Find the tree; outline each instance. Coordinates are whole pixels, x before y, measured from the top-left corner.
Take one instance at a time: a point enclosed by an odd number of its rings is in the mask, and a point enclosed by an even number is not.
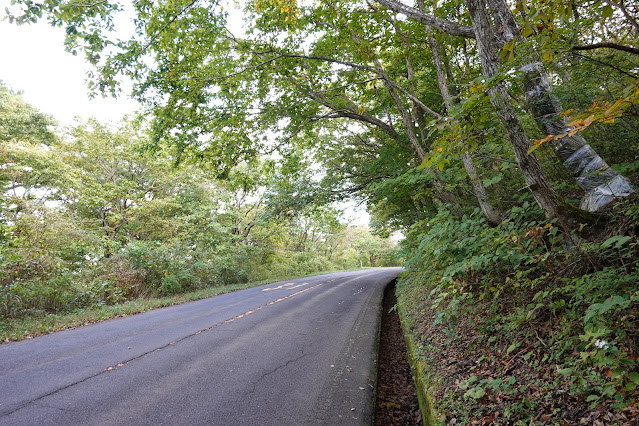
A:
[[[50,144],[57,139],[50,129],[54,124],[52,118],[41,113],[22,99],[21,94],[13,91],[0,80],[0,186],[5,192],[12,191],[13,201],[18,201],[12,213],[14,217],[20,209],[24,207],[23,200],[34,195],[32,190],[44,184],[51,179],[56,178],[59,163],[51,160],[50,156],[36,154],[33,147],[38,144]],[[18,169],[11,167],[17,157],[35,155],[43,162],[48,162],[51,167],[50,171],[32,173],[32,169],[26,168]],[[5,196],[0,201],[0,242],[6,241],[6,224],[8,212]]]
[[[519,105],[512,104],[499,57],[513,53],[522,45],[516,38],[519,26],[503,0],[490,1],[489,7],[479,1],[465,4],[473,25],[468,26],[464,10],[445,4],[431,13],[391,0],[381,2],[393,12],[371,5],[364,7],[356,2],[327,3],[321,2],[302,7],[286,2],[262,1],[248,4],[249,30],[246,36],[237,37],[225,28],[225,17],[216,4],[203,2],[137,3],[137,37],[125,42],[109,42],[104,33],[111,28],[106,17],[119,8],[116,3],[99,3],[83,12],[73,5],[54,2],[43,5],[28,5],[16,19],[24,20],[46,11],[53,23],[71,26],[69,42],[83,42],[90,59],[100,64],[99,89],[114,90],[116,74],[127,73],[137,81],[136,94],[152,105],[155,114],[154,135],[177,146],[177,157],[208,158],[223,177],[232,165],[275,150],[287,156],[293,143],[306,147],[318,140],[327,120],[347,119],[359,122],[363,132],[372,130],[376,139],[389,139],[414,153],[416,162],[425,162],[438,202],[458,204],[459,198],[430,166],[433,126],[451,106],[444,90],[441,99],[428,95],[426,74],[443,76],[439,57],[432,68],[414,65],[419,40],[432,40],[431,27],[455,37],[477,40],[466,51],[478,50],[471,62],[482,64],[485,88],[509,140],[527,187],[548,218],[558,218],[564,229],[570,229],[575,210],[567,207],[555,191],[531,150],[528,133],[519,120]],[[561,144],[561,160],[580,175],[578,181],[589,193],[612,182],[627,183],[595,155],[588,158],[587,164],[602,164],[601,170],[591,167],[571,167],[584,151],[595,153],[582,142]],[[553,105],[550,89],[531,56],[519,55],[533,67],[524,76],[528,86],[528,104],[534,118],[541,122],[539,105]],[[467,148],[460,156],[481,208],[493,223],[498,220]],[[402,13],[427,27],[396,21],[394,13]],[[95,56],[111,43],[118,50],[104,59]],[[412,39],[408,38],[403,27],[410,28]],[[87,30],[77,30],[80,23],[87,25]],[[264,140],[266,133],[274,136],[270,141]],[[599,204],[584,203],[594,210]],[[629,192],[613,190],[617,196]]]
[[[610,168],[583,138],[567,135],[571,130],[561,116],[562,109],[557,100],[552,94],[550,83],[540,68],[541,64],[534,59],[521,67],[526,77],[526,97],[529,109],[542,129],[551,135],[565,135],[561,138],[553,138],[556,151],[566,168],[576,176],[577,181],[586,194],[581,203],[582,208],[594,211],[609,203],[616,197],[627,197],[632,190],[627,180]],[[505,41],[498,39],[498,35],[502,33],[508,43],[503,47],[506,52],[514,52],[516,39],[522,30],[515,20],[509,8],[504,0],[491,0],[488,5],[493,16],[495,27],[499,28],[500,32],[495,31],[487,13],[485,2],[466,1],[466,4],[472,17],[474,35],[465,26],[445,21],[394,0],[381,0],[380,3],[395,11],[425,24],[434,26],[451,35],[475,38],[486,78],[491,79],[497,76],[500,63],[496,55]],[[543,210],[552,217],[557,217],[561,209],[552,199],[557,198],[548,191],[552,190],[543,177],[533,179],[537,172],[538,167],[534,166],[535,160],[523,161],[524,136],[518,142],[520,130],[514,130],[519,126],[512,122],[513,115],[506,112],[504,102],[508,103],[507,97],[500,96],[501,102],[495,99],[496,93],[493,89],[492,99],[503,104],[498,109],[504,125],[511,135],[511,142],[530,188]],[[537,191],[535,187],[544,188]]]
[[[103,70],[103,88],[112,83],[113,73],[118,70],[135,73],[141,78],[138,93],[143,97],[152,90],[169,95],[165,103],[152,100],[157,119],[154,128],[157,135],[168,136],[180,152],[213,159],[223,175],[230,165],[269,149],[258,136],[267,132],[282,135],[274,148],[286,151],[286,144],[294,138],[316,139],[317,124],[328,119],[347,118],[376,128],[380,135],[412,148],[418,160],[423,162],[428,145],[424,113],[436,119],[441,116],[419,99],[412,82],[406,87],[397,71],[382,62],[392,60],[395,38],[387,23],[388,17],[382,14],[364,22],[352,20],[334,5],[318,5],[299,20],[263,2],[253,8],[255,37],[238,39],[223,28],[224,19],[220,16],[212,23],[207,19],[214,7],[200,4],[185,3],[181,5],[163,5],[149,10],[146,5],[140,8],[139,32],[150,37],[149,43],[134,41],[119,44],[124,53],[112,57]],[[155,51],[158,67],[149,68],[142,65],[141,52]],[[432,181],[441,200],[451,201],[444,184],[435,176]],[[365,31],[379,31],[385,35],[374,42],[360,37]],[[281,41],[277,33],[289,27],[297,31]],[[303,40],[318,38],[308,49],[298,49]],[[69,9],[64,5],[55,5],[50,10],[55,15]],[[188,56],[176,61],[176,51],[187,52]],[[324,28],[330,28],[334,35],[323,34]],[[157,21],[171,23],[165,26],[158,26]],[[413,67],[407,57],[407,68]],[[207,28],[195,33],[194,28]],[[287,122],[282,132],[282,121]]]
[[[43,114],[23,100],[20,92],[14,92],[0,80],[0,142],[18,141],[23,142],[39,143],[50,144],[56,139],[50,127],[54,125],[53,119],[47,115]]]

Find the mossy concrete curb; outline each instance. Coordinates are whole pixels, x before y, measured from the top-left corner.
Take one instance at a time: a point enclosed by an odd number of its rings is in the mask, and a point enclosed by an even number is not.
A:
[[[431,385],[429,378],[428,371],[425,361],[419,359],[416,350],[415,338],[410,331],[406,324],[401,308],[398,303],[398,312],[406,345],[408,358],[418,398],[421,413],[424,426],[432,426],[440,424],[433,402],[432,395],[430,391]]]

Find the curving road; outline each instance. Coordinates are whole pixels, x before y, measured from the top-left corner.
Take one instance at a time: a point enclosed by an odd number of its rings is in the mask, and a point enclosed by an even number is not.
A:
[[[362,271],[331,274],[272,284],[52,334],[34,339],[0,345],[0,425],[111,425],[179,424],[198,425],[290,425],[319,424],[326,425],[371,424],[374,408],[375,364],[381,302],[385,286],[404,270],[400,268],[383,268]]]

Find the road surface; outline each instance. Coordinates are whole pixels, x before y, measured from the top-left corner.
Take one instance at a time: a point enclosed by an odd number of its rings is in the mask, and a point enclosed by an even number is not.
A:
[[[163,424],[214,425],[292,425],[315,424],[330,425],[371,424],[374,408],[374,388],[378,325],[384,287],[401,272],[402,268],[383,268],[353,272],[330,274],[267,285],[52,334],[28,340],[0,345],[0,425],[111,425],[159,425]]]

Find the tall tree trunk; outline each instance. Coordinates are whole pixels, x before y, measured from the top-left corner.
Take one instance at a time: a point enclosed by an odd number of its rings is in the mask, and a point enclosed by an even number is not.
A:
[[[536,157],[532,154],[528,155],[529,141],[517,116],[503,83],[495,81],[489,89],[490,101],[507,133],[514,152],[516,161],[531,193],[548,218],[557,218],[559,225],[567,231],[572,229],[570,222],[565,214],[558,196],[550,184]],[[484,0],[465,0],[469,10],[477,42],[478,50],[484,76],[489,80],[497,75],[499,67],[497,44],[494,33],[487,15]]]
[[[574,135],[551,141],[556,154],[567,170],[573,174],[577,183],[585,193],[579,205],[583,210],[596,211],[610,203],[616,198],[628,196],[633,190],[627,179],[612,169],[580,135]],[[541,63],[531,63],[522,68],[526,72],[525,87],[525,95],[527,103],[538,125],[546,134],[553,135],[564,134],[571,130],[564,118],[559,116],[562,110],[558,100],[552,93],[550,84],[546,75],[541,69]]]
[[[580,208],[591,211],[595,211],[611,202],[614,198],[628,196],[633,189],[626,179],[610,168],[606,163],[581,136],[571,137],[554,142],[555,149],[564,165],[575,177],[577,182],[585,192]],[[526,97],[529,109],[542,129],[548,134],[562,134],[570,130],[565,121],[560,117],[561,107],[552,95],[548,81],[541,70],[537,59],[530,61],[528,66],[524,68],[526,80]],[[466,26],[437,18],[418,9],[406,5],[397,0],[376,0],[397,13],[401,13],[416,21],[436,28],[450,35],[471,38],[478,38],[477,31],[471,32]],[[495,32],[491,31],[493,41],[498,33],[501,41],[510,40],[520,33],[518,25],[508,6],[504,0],[488,0],[499,31]],[[482,2],[481,7],[485,8]],[[466,3],[470,6],[470,1]]]
[[[595,151],[582,136],[574,135],[551,141],[553,148],[562,163],[575,177],[577,183],[585,193],[580,204],[580,208],[591,211],[595,211],[608,204],[616,197],[626,197],[632,192],[632,188],[627,180],[611,168]],[[563,109],[558,99],[553,94],[550,82],[535,53],[522,68],[525,74],[524,85],[526,103],[536,122],[545,134],[552,135],[564,134],[571,130],[564,118],[559,116]],[[512,40],[514,36],[520,33],[520,28],[511,11],[504,0],[487,0],[499,31],[508,40]]]
[[[381,62],[377,57],[373,57],[373,61],[376,72],[381,77],[386,89],[398,110],[402,119],[407,136],[419,159],[423,162],[426,157],[426,150],[421,144],[419,139],[416,134],[414,129],[415,125],[411,114],[396,91],[397,86],[388,76],[385,71]],[[449,204],[457,204],[454,196],[448,192],[440,178],[437,170],[426,167],[425,170],[432,175],[433,181],[433,186],[436,191],[441,202]],[[437,114],[435,113],[431,111],[432,114]]]
[[[485,187],[478,173],[470,152],[466,151],[461,156],[463,165],[469,177],[473,191],[477,199],[481,209],[488,221],[494,225],[500,224],[503,214],[490,201]],[[447,110],[450,111],[452,104],[452,99],[448,87],[446,74],[441,56],[439,44],[430,30],[428,36],[428,40],[433,56],[433,60],[435,65],[439,88]]]
[[[419,130],[422,145],[428,150],[430,149],[426,139],[426,134],[427,124],[425,120],[425,112],[417,102],[413,101],[412,106],[411,113],[415,122],[416,122]],[[406,53],[406,61],[408,85],[409,90],[413,97],[417,98],[417,91],[414,84],[414,71],[410,57],[408,53],[410,48],[410,45],[407,38],[404,37],[404,46]]]

